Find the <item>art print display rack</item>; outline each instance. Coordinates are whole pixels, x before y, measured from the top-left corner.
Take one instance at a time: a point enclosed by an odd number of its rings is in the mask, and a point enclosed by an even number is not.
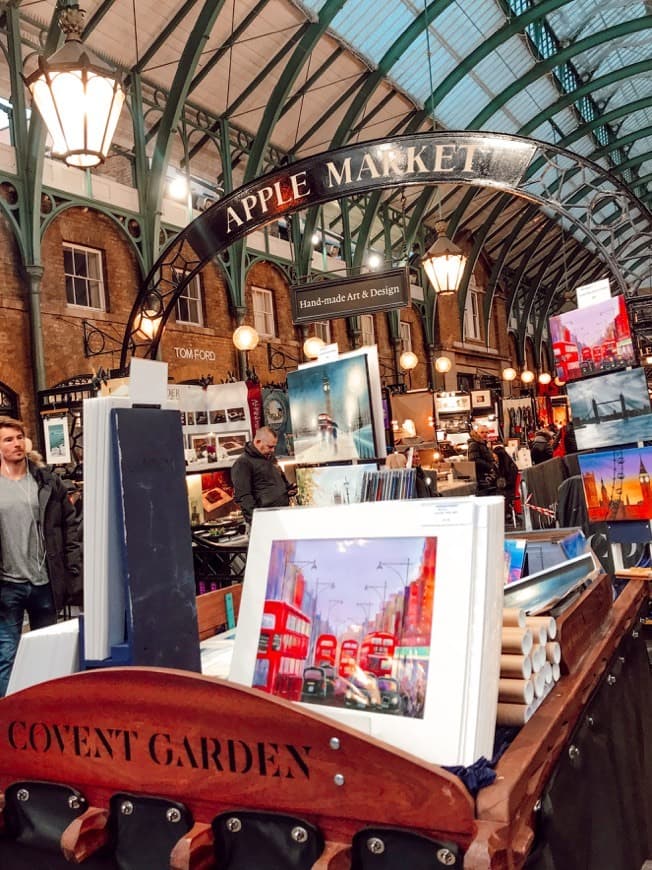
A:
[[[136,667],[100,669],[41,684],[0,700],[0,866],[18,870],[62,870],[76,863],[85,870],[253,870],[399,870],[407,864],[417,870],[446,867],[480,870],[525,867],[540,813],[546,813],[543,844],[550,829],[571,824],[563,812],[550,815],[550,800],[544,792],[557,764],[576,764],[577,746],[569,755],[569,741],[582,740],[572,730],[590,714],[598,718],[598,744],[579,743],[582,770],[564,790],[587,818],[592,789],[605,761],[601,751],[613,756],[634,753],[620,772],[634,801],[625,800],[609,778],[606,802],[611,813],[615,798],[626,808],[622,861],[608,865],[615,870],[642,865],[652,834],[644,816],[651,804],[640,777],[650,774],[650,760],[636,741],[603,739],[604,732],[627,706],[627,725],[644,728],[642,703],[647,703],[648,726],[652,712],[649,669],[633,671],[645,647],[638,635],[638,616],[647,599],[646,583],[629,581],[573,675],[562,678],[542,710],[524,726],[497,766],[497,780],[473,799],[459,779],[451,773],[304,708],[254,690],[186,672]],[[572,843],[594,840],[598,826],[578,823],[570,832]],[[605,694],[603,707],[586,705],[598,685]]]

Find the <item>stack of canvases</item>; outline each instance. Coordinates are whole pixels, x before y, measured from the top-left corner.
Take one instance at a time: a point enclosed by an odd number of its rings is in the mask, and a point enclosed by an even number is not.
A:
[[[555,619],[550,616],[527,616],[523,610],[507,608],[503,612],[502,648],[497,715],[497,725],[519,726],[528,721],[541,704],[560,677],[561,646],[555,640],[557,629]]]

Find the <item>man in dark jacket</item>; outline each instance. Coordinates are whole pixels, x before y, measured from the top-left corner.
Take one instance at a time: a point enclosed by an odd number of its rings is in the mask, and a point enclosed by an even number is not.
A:
[[[247,442],[244,451],[238,458],[232,467],[231,472],[235,500],[240,506],[246,521],[251,522],[254,508],[289,506],[289,496],[295,494],[296,488],[291,485],[281,470],[274,456],[274,452],[277,442],[277,435],[269,427],[262,427],[255,434],[253,442]]]
[[[45,468],[39,467],[27,459],[24,424],[9,417],[0,417],[0,697],[4,696],[19,643],[25,612],[29,618],[30,629],[35,629],[56,623],[58,610],[81,594],[82,568],[80,521],[60,478]]]
[[[468,460],[475,463],[475,467],[477,486],[477,491],[484,494],[495,488],[496,468],[496,460],[487,442],[489,429],[481,424],[477,429],[471,431],[468,443]]]
[[[531,457],[533,466],[539,464],[553,458],[553,435],[548,429],[541,429],[536,432],[530,448]]]

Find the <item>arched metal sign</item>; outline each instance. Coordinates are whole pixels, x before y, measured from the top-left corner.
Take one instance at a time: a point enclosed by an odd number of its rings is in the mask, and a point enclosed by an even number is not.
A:
[[[154,357],[167,319],[184,288],[211,258],[222,252],[260,226],[276,218],[347,196],[395,187],[455,183],[493,187],[539,203],[574,224],[607,265],[623,293],[634,278],[630,268],[644,236],[652,239],[652,215],[617,178],[600,166],[553,145],[522,137],[476,132],[435,132],[360,143],[307,158],[261,177],[224,197],[193,221],[166,246],[144,283],[132,308],[123,343],[120,366],[124,366],[131,351]]]

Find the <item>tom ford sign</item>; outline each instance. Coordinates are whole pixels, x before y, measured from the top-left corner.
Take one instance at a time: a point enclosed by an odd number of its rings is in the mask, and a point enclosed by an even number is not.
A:
[[[185,238],[202,259],[206,260],[248,234],[259,225],[281,215],[374,188],[444,182],[478,182],[490,180],[493,185],[512,188],[518,185],[536,151],[535,143],[494,134],[464,133],[453,135],[433,133],[360,144],[336,150],[297,162],[253,181],[216,203],[186,228]]]
[[[405,306],[410,301],[408,271],[404,269],[396,269],[381,273],[376,273],[353,278],[296,286],[292,288],[292,300],[293,320],[295,324],[348,316],[380,310],[386,310]]]

